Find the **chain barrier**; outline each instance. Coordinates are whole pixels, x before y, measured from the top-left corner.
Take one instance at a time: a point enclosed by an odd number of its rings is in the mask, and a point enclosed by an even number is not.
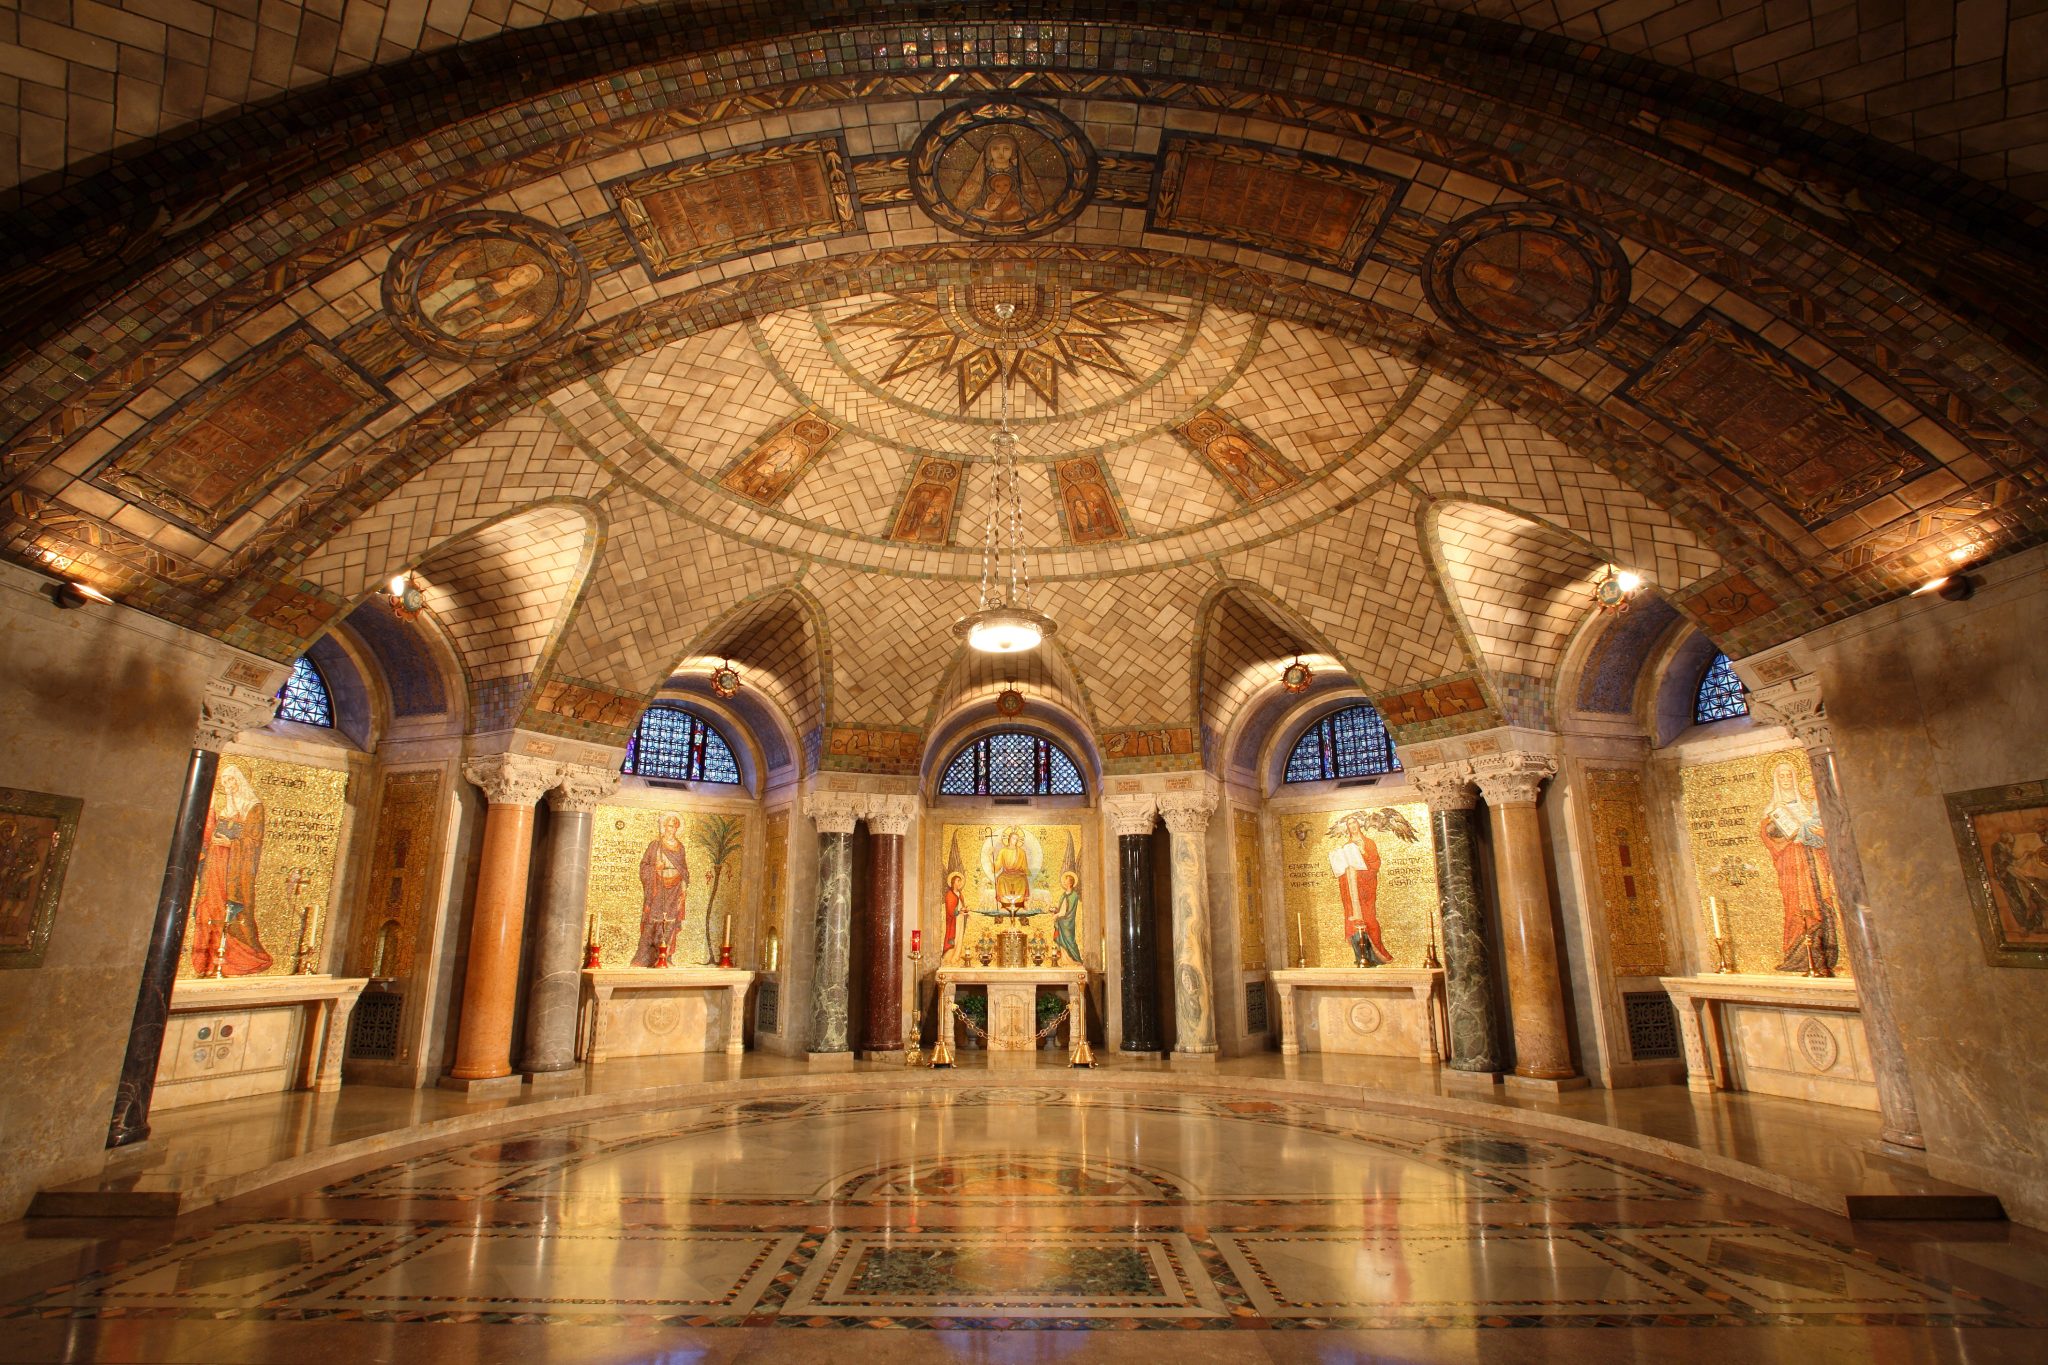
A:
[[[985,1044],[989,1041],[988,1034],[955,1002],[952,1008],[955,1015],[975,1038]],[[1054,1017],[1034,1035],[1034,1042],[1042,1042],[1071,1017],[1071,1006]]]

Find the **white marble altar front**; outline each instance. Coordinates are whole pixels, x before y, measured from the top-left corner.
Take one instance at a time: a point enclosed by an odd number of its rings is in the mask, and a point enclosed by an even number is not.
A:
[[[1087,971],[1079,966],[1005,968],[1001,967],[957,966],[939,968],[936,974],[939,985],[938,1014],[941,1030],[952,1027],[956,990],[959,985],[985,985],[988,996],[987,1048],[992,1052],[1024,1052],[1037,1050],[1036,997],[1039,986],[1064,987],[1072,1020],[1069,1037],[1081,1036],[1071,1030],[1082,1027]]]
[[[160,1109],[289,1090],[334,1091],[341,1087],[341,1064],[351,1013],[367,979],[306,975],[180,980],[173,991],[154,1103]]]
[[[1679,1018],[1690,1086],[1694,1091],[1745,1090],[1871,1110],[1879,1106],[1854,980],[1847,978],[1809,978],[1732,973],[1662,979]]]
[[[577,1052],[579,1061],[600,1062],[610,1058],[721,1052],[744,1053],[744,1015],[747,993],[755,978],[754,972],[722,968],[636,968],[584,969]]]
[[[1416,1058],[1433,1062],[1443,1060],[1445,1040],[1436,1000],[1443,973],[1438,969],[1370,968],[1296,968],[1271,971],[1270,980],[1278,989],[1281,1019],[1281,1051],[1285,1056],[1310,1051]]]

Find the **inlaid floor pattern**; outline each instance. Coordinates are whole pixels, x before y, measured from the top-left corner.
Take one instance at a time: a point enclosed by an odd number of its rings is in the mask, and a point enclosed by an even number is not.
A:
[[[2034,1346],[2048,1359],[2048,1263],[2008,1250],[2002,1261],[1959,1255],[1938,1229],[1873,1231],[1553,1140],[1318,1103],[984,1087],[924,1094],[874,1093],[762,1099],[576,1123],[440,1150],[295,1190],[232,1202],[175,1224],[94,1238],[85,1224],[75,1251],[17,1278],[0,1310],[0,1359],[267,1359],[306,1324],[390,1325],[421,1359],[557,1358],[450,1326],[534,1329],[623,1329],[760,1343],[765,1329],[930,1332],[922,1348],[983,1357],[971,1334],[1098,1332],[1113,1357],[1147,1353],[1130,1331],[1438,1331],[1461,1359],[1492,1329],[1693,1327],[1746,1334],[1825,1328],[1814,1357],[1867,1358],[1871,1332],[1921,1329],[1928,1357]],[[615,1336],[559,1358],[665,1360]],[[1225,1356],[1268,1358],[1267,1346],[1245,1337]],[[1593,1335],[1613,1343],[1616,1360],[1631,1356],[1626,1332]],[[777,1336],[799,1359],[806,1337]]]

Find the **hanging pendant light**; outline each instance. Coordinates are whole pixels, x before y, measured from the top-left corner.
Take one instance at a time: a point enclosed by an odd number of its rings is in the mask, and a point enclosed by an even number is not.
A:
[[[991,502],[984,530],[982,576],[977,610],[957,620],[953,632],[977,652],[1012,654],[1032,649],[1055,632],[1055,622],[1032,607],[1029,558],[1023,546],[1021,488],[1015,455],[1016,437],[1010,426],[1011,387],[1008,376],[1004,376],[1001,424],[994,438],[995,468]],[[1004,300],[993,308],[1006,333],[1016,305]]]

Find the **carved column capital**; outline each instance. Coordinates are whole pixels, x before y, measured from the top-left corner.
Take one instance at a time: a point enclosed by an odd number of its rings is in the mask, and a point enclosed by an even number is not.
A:
[[[1170,832],[1176,836],[1200,836],[1206,831],[1215,803],[1215,792],[1208,790],[1193,792],[1163,792],[1158,799],[1160,815]]]
[[[911,795],[869,794],[864,799],[863,816],[872,835],[905,836],[918,811],[918,799]]]
[[[1472,775],[1489,804],[1494,806],[1535,804],[1541,784],[1557,772],[1557,760],[1551,755],[1523,752],[1507,752],[1476,757],[1471,760]]]
[[[1102,797],[1102,808],[1118,837],[1151,835],[1158,816],[1158,801],[1151,793],[1133,794]]]
[[[243,732],[265,727],[275,718],[279,694],[290,673],[291,666],[235,651],[226,651],[212,676],[206,680],[201,706],[201,717],[194,730],[193,748],[215,751],[225,750]]]
[[[551,808],[562,813],[589,812],[616,792],[620,786],[621,776],[617,770],[566,766],[560,769],[559,784],[547,794]]]
[[[1476,804],[1477,798],[1471,766],[1461,761],[1410,769],[1407,774],[1408,779],[1433,812],[1469,810]]]
[[[811,792],[806,795],[803,802],[804,812],[814,823],[819,834],[851,834],[863,812],[864,799],[857,793]]]
[[[1811,674],[1800,675],[1752,689],[1749,698],[1752,713],[1764,722],[1784,725],[1806,749],[1818,752],[1833,749],[1832,731],[1817,678]]]
[[[463,770],[466,778],[483,791],[490,805],[531,806],[562,778],[562,765],[528,756],[507,753],[473,758],[465,761]]]

